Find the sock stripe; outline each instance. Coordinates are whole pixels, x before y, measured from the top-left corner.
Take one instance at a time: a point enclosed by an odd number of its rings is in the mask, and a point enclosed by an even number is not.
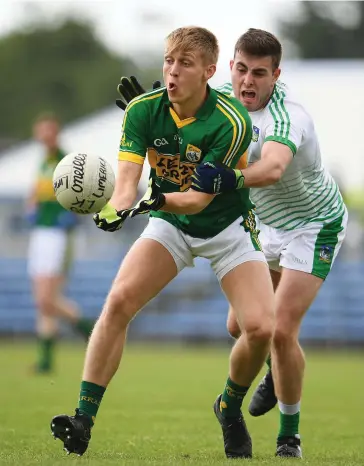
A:
[[[295,404],[291,405],[285,404],[278,400],[278,405],[279,409],[282,414],[290,415],[294,415],[300,412],[300,401]]]

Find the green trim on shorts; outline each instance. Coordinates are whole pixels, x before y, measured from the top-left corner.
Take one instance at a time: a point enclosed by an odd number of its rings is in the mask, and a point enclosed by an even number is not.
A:
[[[338,235],[344,228],[342,224],[343,220],[343,215],[336,220],[323,226],[323,227],[318,234],[315,244],[313,267],[311,274],[316,276],[325,280],[331,269],[336,247],[338,242]]]
[[[247,215],[243,215],[243,220],[241,224],[244,228],[245,232],[246,232],[250,233],[250,237],[254,248],[257,251],[261,251],[262,253],[262,247],[260,242],[259,237],[260,230],[257,229],[255,216],[252,210],[249,210],[248,214]]]

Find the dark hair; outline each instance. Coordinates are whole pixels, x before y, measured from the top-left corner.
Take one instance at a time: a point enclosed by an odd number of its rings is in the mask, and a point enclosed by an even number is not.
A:
[[[262,57],[271,56],[273,69],[274,70],[279,67],[282,55],[282,46],[278,39],[272,33],[259,29],[251,28],[241,36],[236,43],[234,51],[234,57],[238,51],[254,56]]]
[[[55,113],[48,111],[47,111],[39,114],[34,120],[33,124],[36,124],[45,121],[52,121],[58,124],[59,126],[60,122],[60,121],[58,117]]]

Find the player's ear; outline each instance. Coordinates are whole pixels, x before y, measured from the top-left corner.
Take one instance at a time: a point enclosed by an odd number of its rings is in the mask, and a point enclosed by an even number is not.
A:
[[[205,75],[207,80],[208,80],[213,77],[216,71],[216,66],[215,64],[211,64],[210,66],[209,64],[205,71]]]
[[[281,73],[281,69],[280,68],[276,68],[273,73],[274,81],[275,83],[278,80]]]

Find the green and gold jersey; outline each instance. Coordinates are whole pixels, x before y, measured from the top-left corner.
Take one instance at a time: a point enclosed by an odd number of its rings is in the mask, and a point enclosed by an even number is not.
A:
[[[193,169],[202,161],[220,161],[234,168],[246,166],[246,152],[252,137],[251,121],[247,111],[238,100],[208,87],[208,94],[207,98],[194,117],[180,120],[169,101],[167,92],[164,87],[147,93],[132,100],[129,104],[124,115],[123,130],[120,146],[119,159],[143,164],[147,154],[152,174],[164,193],[189,190]],[[194,237],[205,238],[212,237],[221,232],[240,216],[247,214],[252,207],[248,188],[232,192],[220,194],[200,213],[193,215],[176,215],[160,211],[151,212],[151,216],[164,219],[182,231]]]
[[[53,173],[58,163],[66,154],[60,149],[59,149],[53,153],[46,154],[39,167],[35,187],[35,199],[37,211],[36,214],[35,225],[39,226],[54,227],[61,226],[63,216],[69,217],[68,213],[58,202],[55,196],[53,185]]]

